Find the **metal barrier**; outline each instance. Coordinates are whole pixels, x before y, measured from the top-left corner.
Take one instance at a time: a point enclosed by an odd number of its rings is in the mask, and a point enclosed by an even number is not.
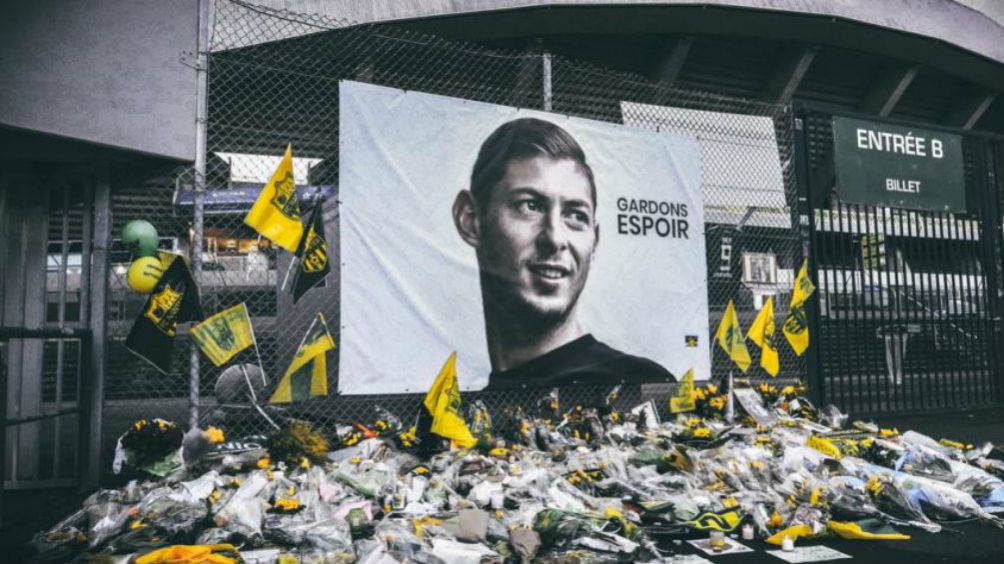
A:
[[[0,435],[0,453],[7,453],[9,430],[27,425],[37,427],[48,425],[52,432],[48,436],[37,429],[29,436],[33,444],[22,445],[22,435],[12,433],[14,442],[9,462],[13,470],[8,477],[8,462],[6,454],[0,469],[0,484],[3,490],[11,489],[77,486],[81,484],[80,477],[87,475],[92,460],[98,455],[99,441],[93,428],[91,415],[98,397],[93,392],[93,379],[90,372],[91,331],[84,329],[33,329],[0,326],[0,348],[6,354],[0,355],[2,370],[6,372],[7,363],[6,352],[11,340],[43,340],[56,345],[56,365],[43,373],[44,384],[39,413],[15,418],[8,418],[8,377],[3,378],[3,384],[0,388],[0,419],[3,423],[3,431]],[[72,361],[62,350],[67,341],[78,342],[76,359]],[[26,452],[37,458],[31,465],[19,464],[20,452]],[[67,379],[66,367],[76,368],[72,379]],[[30,469],[31,476],[22,476],[24,469]],[[62,424],[68,417],[70,421],[66,427]],[[50,373],[55,377],[48,382]]]

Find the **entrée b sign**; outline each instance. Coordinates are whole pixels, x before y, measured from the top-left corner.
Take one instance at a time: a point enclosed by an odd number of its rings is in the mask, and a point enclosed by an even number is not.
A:
[[[842,117],[833,117],[833,124],[835,169],[838,193],[842,201],[855,203],[931,211],[965,212],[965,197],[961,135],[898,126]]]

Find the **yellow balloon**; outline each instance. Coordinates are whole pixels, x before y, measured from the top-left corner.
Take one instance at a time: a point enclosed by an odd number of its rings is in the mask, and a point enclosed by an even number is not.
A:
[[[152,292],[163,273],[163,267],[161,261],[156,257],[141,257],[132,262],[127,273],[127,282],[129,287],[135,292],[142,294],[148,294]]]

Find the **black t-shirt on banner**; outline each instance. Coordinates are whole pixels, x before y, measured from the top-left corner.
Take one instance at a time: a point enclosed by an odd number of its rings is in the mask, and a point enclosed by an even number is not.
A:
[[[489,383],[485,390],[508,389],[522,387],[556,387],[574,385],[598,385],[637,384],[651,382],[675,382],[676,378],[666,369],[654,361],[619,351],[597,340],[590,333],[510,370],[490,373]]]

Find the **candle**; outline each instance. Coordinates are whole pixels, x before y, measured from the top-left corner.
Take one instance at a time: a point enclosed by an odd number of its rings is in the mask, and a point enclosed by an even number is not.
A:
[[[742,527],[742,531],[741,536],[743,540],[753,540],[754,536],[754,528],[749,524],[747,524]]]
[[[782,550],[787,552],[794,551],[794,543],[792,537],[784,537],[782,541]]]

